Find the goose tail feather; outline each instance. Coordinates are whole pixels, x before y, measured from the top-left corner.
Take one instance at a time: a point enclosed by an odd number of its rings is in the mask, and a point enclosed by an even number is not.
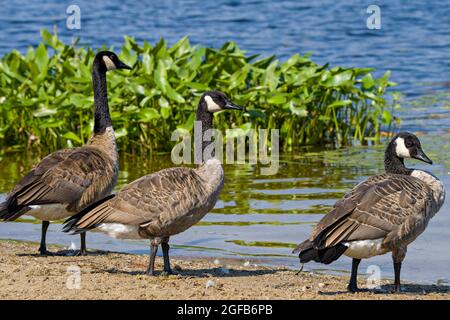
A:
[[[67,233],[71,232],[73,234],[79,234],[87,231],[96,227],[96,225],[86,229],[84,228],[79,228],[77,225],[80,220],[81,219],[88,213],[92,210],[106,201],[114,197],[116,195],[112,194],[94,203],[82,210],[80,212],[69,218],[64,222],[64,225],[62,231]]]
[[[0,220],[7,221],[13,221],[24,214],[31,209],[30,207],[26,206],[12,206],[7,202],[9,201],[5,201],[1,203],[0,204]]]
[[[0,204],[0,219],[4,219],[2,218],[8,214],[8,206],[6,201],[1,203]]]
[[[299,244],[295,250],[292,252],[299,255],[300,263],[305,263],[313,261],[325,264],[329,264],[336,260],[347,250],[347,246],[346,246],[341,243],[331,247],[319,249],[314,247],[313,241],[307,240]]]

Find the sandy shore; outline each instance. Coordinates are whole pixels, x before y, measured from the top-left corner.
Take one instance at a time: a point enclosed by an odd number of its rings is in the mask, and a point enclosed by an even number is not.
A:
[[[0,240],[0,299],[450,299],[450,288],[446,286],[404,284],[405,294],[391,294],[387,292],[392,289],[390,280],[384,281],[380,292],[369,292],[350,294],[346,292],[347,277],[328,275],[306,272],[299,273],[281,268],[270,268],[239,260],[210,261],[205,259],[172,258],[172,265],[178,275],[159,275],[152,278],[143,274],[148,261],[146,256],[98,251],[91,251],[89,256],[82,257],[62,255],[72,253],[55,246],[50,246],[50,250],[62,254],[58,256],[41,257],[36,254],[38,244],[9,240]],[[157,271],[162,269],[162,259],[157,257]],[[361,277],[361,288],[365,278]]]

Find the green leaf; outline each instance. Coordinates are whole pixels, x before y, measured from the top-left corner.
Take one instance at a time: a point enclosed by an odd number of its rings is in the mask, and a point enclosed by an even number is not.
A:
[[[141,102],[139,104],[140,107],[144,107],[148,104],[151,103],[152,98],[148,96],[141,100]],[[124,108],[124,111],[134,111],[135,110],[130,110],[129,107],[126,107],[126,110]]]
[[[362,79],[362,83],[363,89],[371,89],[374,85],[375,83],[373,79],[372,74],[368,73],[370,74],[365,75]]]
[[[388,110],[384,110],[382,115],[384,124],[386,125],[390,123],[391,123],[392,119],[392,114]]]
[[[152,56],[148,53],[144,53],[143,56],[142,60],[144,68],[144,70],[146,74],[150,74],[153,72],[154,64],[154,60]]]
[[[308,114],[308,112],[305,107],[296,107],[292,105],[291,105],[290,109],[291,113],[297,116],[302,117],[306,117]]]
[[[63,128],[64,124],[65,124],[64,120],[60,119],[58,119],[48,118],[48,121],[45,121],[38,126],[41,128]]]
[[[37,110],[33,111],[32,113],[34,117],[44,117],[56,114],[57,112],[57,110],[48,108],[43,106]]]
[[[170,106],[168,101],[164,97],[160,97],[158,100],[158,103],[161,108],[169,108]]]
[[[168,97],[172,100],[177,102],[178,103],[184,103],[185,101],[185,100],[182,95],[177,92],[172,88],[171,89],[170,85],[167,85],[166,92]]]
[[[262,78],[263,84],[269,88],[269,91],[275,91],[276,87],[278,86],[279,78],[278,74],[276,73],[276,69],[278,65],[278,60],[274,60],[269,66],[265,71],[265,72]]]
[[[139,120],[142,122],[149,122],[155,119],[161,118],[160,117],[160,115],[156,109],[152,108],[148,108],[144,109],[141,109],[139,113]]]
[[[122,127],[122,128],[117,129],[114,131],[115,135],[115,138],[118,139],[122,138],[123,137],[127,136],[128,132],[126,128]]]
[[[168,108],[161,108],[160,111],[161,114],[164,119],[168,119],[169,118],[171,114],[171,110]]]
[[[266,58],[264,58],[254,62],[252,65],[257,68],[266,69],[275,58],[275,55],[273,55]]]
[[[144,86],[141,85],[136,83],[131,83],[130,85],[135,94],[141,95],[145,95],[145,90]]]
[[[160,90],[165,94],[168,86],[167,77],[167,72],[166,68],[164,64],[160,59],[157,64],[156,72],[154,74],[154,80]]]
[[[74,141],[80,144],[82,144],[83,143],[81,139],[74,133],[69,131],[69,132],[64,133],[63,137],[70,140]]]
[[[283,94],[275,94],[268,99],[268,103],[271,104],[283,104],[285,103],[287,99],[286,98]]]
[[[339,100],[334,102],[327,106],[330,108],[335,108],[347,106],[352,105],[353,102],[350,100]]]
[[[52,41],[53,35],[46,29],[41,29],[40,32],[42,38],[46,44],[51,45],[53,40]]]
[[[233,89],[242,85],[245,85],[245,80],[248,74],[249,70],[249,66],[247,65],[242,68],[237,70],[236,72],[231,75],[230,80],[230,89]]]
[[[182,125],[178,125],[177,128],[178,129],[183,131],[184,132],[188,132],[192,130],[193,128],[196,117],[194,113],[191,113],[189,116],[188,120],[184,123]]]
[[[187,36],[185,36],[172,46],[169,51],[172,54],[177,58],[190,51],[189,37]]]
[[[326,84],[326,86],[331,87],[338,87],[347,85],[351,84],[351,79],[352,81],[353,74],[352,70],[346,70],[346,71],[336,74],[327,79]]]
[[[91,108],[93,105],[94,101],[93,97],[89,96],[86,96],[82,94],[72,94],[69,99],[71,104],[81,108]]]
[[[201,83],[195,82],[184,82],[183,84],[186,86],[199,91],[206,91],[210,89],[207,85]]]
[[[353,71],[354,71],[355,77],[359,77],[360,76],[365,75],[374,70],[373,68],[354,68]]]
[[[36,51],[36,62],[40,71],[48,69],[47,68],[49,58],[48,55],[47,50],[44,44],[42,43],[40,43]]]
[[[198,47],[194,52],[194,53],[187,64],[186,63],[186,67],[192,70],[197,70],[200,66],[201,64],[206,51],[207,50],[203,47]]]

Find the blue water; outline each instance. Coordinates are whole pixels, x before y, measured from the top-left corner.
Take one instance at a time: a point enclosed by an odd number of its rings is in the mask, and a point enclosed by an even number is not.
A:
[[[68,43],[74,37],[80,37],[81,43],[99,48],[103,45],[119,47],[125,34],[133,36],[139,41],[147,40],[155,43],[161,36],[172,43],[189,33],[193,43],[217,47],[230,40],[236,41],[242,49],[267,56],[274,54],[283,59],[295,53],[312,52],[314,60],[322,64],[367,67],[377,68],[379,74],[390,69],[393,73],[393,80],[399,83],[398,89],[412,97],[433,91],[448,90],[450,74],[450,1],[399,1],[306,1],[286,0],[282,1],[260,0],[239,1],[235,0],[202,1],[194,0],[133,1],[129,0],[115,1],[59,1],[55,0],[27,1],[3,1],[0,16],[0,55],[14,48],[25,50],[28,46],[37,44],[39,40],[39,30],[44,27],[51,30],[56,26],[61,37]],[[370,4],[378,4],[381,9],[381,30],[368,30],[365,24],[369,14],[365,11]],[[81,8],[81,30],[66,29],[67,6],[73,3]]]
[[[146,40],[155,43],[161,36],[173,43],[188,33],[192,43],[217,47],[230,40],[236,41],[242,49],[265,56],[275,54],[282,60],[295,53],[312,53],[312,59],[320,64],[338,65],[375,68],[378,76],[388,70],[392,71],[392,80],[399,83],[395,90],[401,91],[406,97],[398,114],[403,118],[401,129],[424,133],[424,148],[436,162],[435,166],[412,165],[431,170],[444,181],[446,188],[450,190],[450,160],[448,156],[450,137],[450,1],[309,1],[233,0],[201,1],[197,0],[177,1],[172,0],[141,2],[128,0],[116,1],[73,1],[81,8],[81,30],[74,31],[66,28],[66,7],[73,2],[56,0],[28,1],[2,1],[0,13],[0,56],[15,48],[24,52],[29,45],[35,46],[40,41],[39,30],[56,26],[61,37],[68,43],[75,37],[80,37],[80,44],[99,48],[103,45],[119,48],[125,34],[135,37],[139,42]],[[298,262],[287,247],[267,247],[250,244],[255,241],[294,244],[304,239],[323,214],[314,211],[322,205],[330,206],[339,198],[329,192],[342,193],[369,175],[382,171],[382,150],[351,149],[329,160],[327,153],[304,158],[287,157],[283,160],[280,175],[271,178],[254,176],[252,167],[226,167],[227,183],[215,210],[203,219],[213,225],[194,227],[172,239],[175,255],[243,256],[247,259],[264,259],[269,264],[283,264],[294,267]],[[450,237],[450,206],[448,202],[432,221],[426,231],[409,249],[403,271],[405,279],[429,282],[449,279],[450,249],[447,244]],[[101,235],[89,235],[88,244],[92,247],[143,253],[148,251],[145,243],[117,241]],[[0,237],[38,240],[40,225],[25,223],[0,224]],[[375,3],[381,7],[381,30],[369,30],[366,26],[366,7]],[[391,258],[386,255],[363,262],[361,271],[371,263],[380,266],[385,277],[392,277]],[[68,245],[79,240],[61,234],[59,224],[50,227],[49,242]],[[122,184],[150,171],[148,166],[132,172],[122,167]],[[7,187],[0,192],[6,192],[17,178],[22,166],[17,165],[16,176],[1,176],[0,182]],[[343,258],[330,267],[336,270],[349,270],[349,259]],[[250,226],[224,226],[218,222],[253,222]],[[1,169],[12,168],[15,164],[5,164]],[[237,189],[245,199],[236,199]],[[261,224],[257,222],[275,222],[279,225]],[[324,266],[312,264],[309,268],[317,269]],[[314,213],[310,214],[296,212],[304,209]],[[300,198],[303,193],[309,194],[308,199]],[[327,179],[326,175],[335,175],[334,179]],[[247,245],[235,241],[245,241]]]

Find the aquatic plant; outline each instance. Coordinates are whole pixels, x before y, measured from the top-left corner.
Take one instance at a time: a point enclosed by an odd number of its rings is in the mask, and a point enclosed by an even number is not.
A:
[[[389,72],[376,79],[368,68],[350,68],[322,66],[316,64],[306,55],[295,54],[282,63],[274,56],[260,58],[256,55],[249,56],[233,42],[227,42],[219,49],[191,45],[187,36],[170,46],[162,39],[154,45],[145,41],[141,46],[131,37],[125,36],[119,58],[135,68],[129,73],[118,72],[108,76],[110,107],[120,149],[125,152],[142,154],[154,151],[167,151],[171,149],[170,136],[174,129],[192,130],[195,117],[195,110],[199,97],[205,90],[218,89],[225,92],[234,100],[247,108],[244,114],[217,114],[218,118],[227,117],[227,121],[217,121],[220,130],[230,123],[245,130],[251,128],[279,128],[282,147],[286,150],[301,145],[322,145],[331,143],[337,146],[348,145],[357,142],[365,144],[370,140],[379,141],[382,128],[389,131],[394,120],[392,109],[397,102],[387,103],[386,90],[395,83],[389,81]],[[90,67],[95,53],[91,48],[77,47],[77,42],[65,44],[54,34],[42,29],[41,34],[43,40],[36,48],[30,47],[25,55],[14,49],[0,59],[0,149],[15,149],[34,148],[48,150],[85,143],[92,131],[93,98]]]

